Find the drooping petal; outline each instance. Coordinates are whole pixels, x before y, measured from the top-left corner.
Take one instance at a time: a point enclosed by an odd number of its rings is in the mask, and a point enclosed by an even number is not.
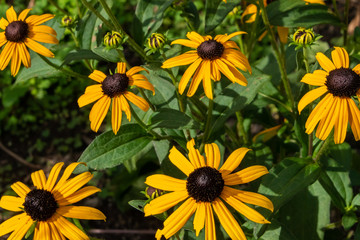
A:
[[[84,206],[62,206],[57,209],[56,212],[61,215],[68,218],[84,219],[93,220],[105,220],[106,218],[104,214],[96,208]]]
[[[320,65],[325,71],[329,72],[335,69],[336,68],[332,61],[322,53],[320,52],[319,51],[316,55],[316,58]]]
[[[195,93],[197,90],[199,85],[203,79],[205,71],[205,61],[201,61],[201,63],[199,67],[197,69],[194,74],[188,90],[187,95],[188,97],[192,97]]]
[[[91,129],[95,132],[97,132],[101,125],[107,113],[110,106],[111,100],[107,95],[104,95],[95,103],[91,111],[94,118],[90,118],[91,124]]]
[[[133,85],[141,88],[149,90],[153,92],[153,95],[155,95],[155,90],[153,85],[148,81],[143,81],[135,80],[133,83]]]
[[[126,72],[126,63],[124,62],[118,62],[117,65],[117,73],[121,74],[125,74]]]
[[[214,143],[210,143],[212,144],[205,144],[205,151],[207,166],[214,167],[212,168],[218,169],[221,160],[220,151],[218,145]]]
[[[128,120],[131,121],[131,114],[130,107],[126,99],[123,95],[120,95],[119,99],[120,98],[121,107],[122,111],[124,111],[126,115]]]
[[[17,45],[20,57],[21,60],[25,67],[27,68],[31,67],[31,60],[29,52],[24,43],[18,43]]]
[[[168,239],[181,229],[195,211],[197,205],[194,199],[190,198],[189,198],[176,210],[164,221],[164,227],[161,231],[162,235],[164,235],[166,239]]]
[[[338,117],[335,122],[334,129],[334,140],[335,144],[339,144],[345,141],[346,134],[348,122],[349,113],[348,112],[348,105],[346,99],[340,99],[339,102],[339,113]]]
[[[11,187],[21,198],[25,198],[27,194],[31,191],[30,188],[23,183],[18,181],[18,182],[15,183],[11,185]]]
[[[176,148],[177,147],[172,147],[171,151],[170,149],[169,157],[170,161],[187,176],[194,171],[194,167],[183,154],[179,152]]]
[[[32,15],[25,19],[25,22],[32,25],[39,25],[49,20],[50,20],[55,17],[55,15],[49,14],[43,14],[41,15]]]
[[[57,200],[58,205],[61,206],[69,205],[77,202],[97,192],[101,192],[101,189],[98,188],[93,186],[86,186],[75,192],[69,196],[65,198],[60,198],[62,199]]]
[[[103,92],[102,88],[102,84],[94,84],[96,85],[92,85],[88,86],[85,90],[85,93],[92,93],[99,92]]]
[[[303,96],[299,102],[298,107],[299,115],[305,107],[312,102],[324,94],[328,91],[326,86],[323,86],[312,90],[308,92]]]
[[[21,213],[10,218],[0,224],[0,236],[2,236],[11,232],[12,232],[17,229],[22,228],[30,217],[25,213]]]
[[[2,196],[0,202],[0,207],[7,210],[16,212],[23,211],[23,208],[24,198],[11,196]]]
[[[206,208],[205,203],[201,202],[199,203],[197,203],[197,208],[195,214],[194,220],[193,222],[194,228],[196,232],[196,236],[198,236],[201,230],[204,228],[206,216]]]
[[[246,57],[244,56],[242,56],[241,52],[231,49],[226,49],[223,55],[221,56],[229,62],[230,62],[235,66],[243,71],[249,71],[251,74],[251,68],[249,63]]]
[[[317,137],[322,140],[325,140],[328,136],[333,128],[335,123],[335,121],[338,117],[339,113],[339,105],[340,97],[334,97],[331,107],[330,106],[328,113],[323,117],[325,118],[321,119],[316,131],[316,137]]]
[[[33,221],[30,216],[25,216],[21,220],[20,219],[21,223],[18,223],[17,227],[13,233],[8,237],[8,240],[19,240],[23,239],[24,236],[29,229],[33,223]]]
[[[144,207],[144,212],[146,217],[147,216],[154,215],[162,213],[166,211],[177,204],[178,203],[184,200],[189,197],[187,190],[183,190],[185,191],[179,191],[168,193],[156,198]]]
[[[64,164],[63,162],[58,162],[60,163],[55,164],[53,168],[52,168],[48,178],[45,186],[45,190],[49,191],[51,192],[53,188],[54,187],[57,180],[59,174]]]
[[[46,57],[50,57],[53,58],[54,56],[54,54],[48,49],[42,45],[33,40],[29,38],[26,38],[24,42],[26,45],[28,47],[35,52],[42,55]]]
[[[191,140],[187,142],[187,148],[189,152],[188,156],[190,161],[195,168],[198,168],[206,166],[205,163],[204,157],[202,156],[198,150],[194,148],[195,144],[195,143],[194,139],[191,139]]]
[[[11,74],[12,76],[16,76],[20,68],[21,62],[19,51],[18,45],[21,45],[17,43],[16,44],[12,57],[11,64]]]
[[[85,163],[79,162],[73,162],[75,163],[71,163],[68,167],[67,166],[62,176],[53,189],[53,191],[57,191],[58,189],[64,185],[64,184],[68,179],[77,166]]]
[[[57,36],[57,32],[51,27],[44,25],[40,25],[38,26],[32,26],[30,29],[30,31],[32,31],[36,33],[45,33],[50,34],[56,36]]]
[[[100,83],[102,83],[105,78],[107,77],[103,72],[96,70],[94,70],[88,77],[91,79]]]
[[[55,36],[45,33],[35,32],[37,33],[34,33],[29,36],[32,40],[44,43],[57,44],[59,43],[59,41]]]
[[[104,93],[102,91],[98,91],[96,92],[86,93],[80,96],[78,100],[78,104],[80,108],[98,100],[104,96]]]
[[[224,204],[219,198],[216,198],[212,203],[213,208],[221,224],[231,239],[246,240],[246,237],[238,223]]]
[[[302,78],[301,82],[303,82],[313,86],[324,86],[326,81],[326,76],[327,78],[328,73],[322,70],[315,70],[314,73],[308,73]]]
[[[155,174],[146,178],[145,184],[146,184],[155,188],[160,189],[166,191],[181,191],[186,190],[186,181],[184,180],[178,179],[168,176],[161,174]]]
[[[250,220],[254,222],[263,224],[270,223],[270,222],[265,219],[262,215],[253,209],[249,207],[237,199],[230,195],[229,194],[226,190],[222,191],[222,192],[220,197],[232,207],[243,215]]]
[[[313,110],[309,116],[305,124],[306,132],[307,133],[309,134],[310,133],[314,130],[317,124],[327,113],[333,101],[333,95],[328,93],[317,105]]]
[[[200,64],[202,61],[201,57],[200,59],[199,57],[195,62],[190,65],[184,73],[179,83],[179,92],[181,95],[184,91],[191,77],[197,69]]]
[[[116,135],[119,129],[120,129],[122,117],[122,111],[121,107],[120,98],[118,97],[114,97],[112,103],[112,114],[111,112],[112,119],[111,117],[112,128],[115,135]]]
[[[131,92],[128,91],[123,94],[126,98],[128,100],[134,104],[142,110],[146,112],[149,108],[150,107],[147,101],[141,97],[138,96]]]
[[[349,118],[350,125],[356,141],[359,141],[360,139],[360,111],[353,100],[349,98],[345,98],[347,102],[348,106]]]
[[[33,182],[34,186],[36,186],[37,189],[44,189],[45,187],[46,182],[46,178],[45,174],[43,170],[39,170],[39,171],[34,172],[31,174],[31,178]]]
[[[247,81],[247,80],[242,73],[237,70],[233,65],[232,63],[225,59],[222,59],[222,60],[227,66],[230,71],[234,77],[233,79],[230,79],[231,81],[239,84],[243,86],[246,86],[248,82]]]
[[[211,207],[211,203],[207,202],[204,203],[206,210],[205,217],[206,215],[205,224],[205,239],[216,239],[215,224],[214,220],[213,211]]]
[[[223,37],[217,39],[217,41],[220,41],[218,42],[223,43],[238,35],[244,34],[248,34],[246,32],[242,31],[239,31],[232,33],[228,35],[227,34],[223,35]]]
[[[65,198],[71,195],[75,192],[80,188],[91,180],[93,176],[94,175],[89,172],[84,172],[67,181],[53,193],[56,200],[58,199],[60,200],[63,198]]]
[[[332,59],[334,64],[336,68],[341,68],[341,67],[345,68],[349,68],[349,56],[347,52],[344,48],[338,47],[334,47],[334,49],[331,53]]]
[[[38,229],[37,238],[35,238],[35,240],[40,239],[48,240],[52,240],[51,237],[50,227],[48,223],[46,222],[40,221],[37,225],[36,229],[37,228]]]
[[[227,159],[222,166],[219,171],[221,172],[223,177],[224,177],[229,174],[237,168],[248,151],[250,151],[250,149],[246,148],[239,148],[231,153],[229,157]]]
[[[170,68],[178,66],[188,65],[191,63],[195,62],[199,57],[197,54],[198,53],[188,53],[188,52],[172,58],[171,58],[167,60],[163,63],[162,68]]]
[[[139,66],[134,66],[136,67],[133,67],[128,71],[126,73],[127,76],[131,76],[141,71],[145,71],[147,72],[149,71],[144,68]]]
[[[225,182],[225,185],[229,185],[229,186],[247,183],[252,181],[268,173],[267,167],[259,165],[254,165],[256,166],[251,166],[235,173],[230,174],[225,176],[223,173],[223,178]]]
[[[196,42],[190,40],[184,39],[176,39],[178,40],[174,40],[171,44],[171,45],[175,44],[179,44],[187,47],[194,48],[196,49],[200,44]]]
[[[205,94],[209,99],[213,99],[213,94],[211,78],[211,62],[209,61],[204,61],[204,70],[203,87]]]
[[[9,42],[8,42],[2,50],[0,56],[0,70],[4,70],[6,68],[10,61],[15,50],[16,44],[17,43]]]
[[[66,238],[70,239],[79,240],[89,240],[89,237],[83,232],[73,224],[61,216],[59,216],[54,223],[54,224]]]
[[[62,234],[58,228],[57,228],[53,222],[49,222],[48,224],[50,228],[51,235],[51,239],[54,240],[65,240],[64,236]]]

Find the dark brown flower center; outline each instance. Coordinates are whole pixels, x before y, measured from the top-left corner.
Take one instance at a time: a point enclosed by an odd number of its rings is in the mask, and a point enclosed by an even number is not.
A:
[[[350,97],[356,95],[356,93],[360,88],[360,76],[350,69],[341,67],[342,68],[335,69],[329,72],[329,74],[325,83],[329,92],[335,96],[342,97]]]
[[[14,21],[10,23],[9,23],[7,27],[5,29],[5,36],[8,41],[15,42],[21,42],[25,40],[28,35],[29,31],[29,29],[28,24],[23,21]]]
[[[127,89],[129,85],[129,78],[124,74],[115,73],[114,75],[108,75],[102,83],[102,87],[104,94],[108,95],[109,97],[113,97],[121,94],[125,92]]]
[[[221,57],[223,53],[225,48],[224,48],[223,44],[220,43],[215,40],[208,40],[203,42],[198,46],[197,51],[198,55],[203,59],[208,60],[213,60],[217,59]]]
[[[46,190],[36,189],[35,189],[31,191],[26,195],[24,204],[23,204],[25,212],[35,221],[45,221],[52,217],[58,207],[58,205],[52,193]]]
[[[197,201],[195,202],[210,202],[214,201],[218,197],[219,197],[224,187],[224,181],[220,172],[214,168],[208,167],[203,167],[195,170],[188,176],[187,181],[186,187],[189,195]]]

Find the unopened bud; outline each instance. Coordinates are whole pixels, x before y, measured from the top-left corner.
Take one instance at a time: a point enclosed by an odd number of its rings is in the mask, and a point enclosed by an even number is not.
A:
[[[152,33],[150,37],[146,40],[148,40],[148,48],[154,50],[161,49],[164,45],[166,41],[166,37],[163,34],[159,33]]]
[[[71,27],[74,22],[73,18],[70,16],[67,15],[63,17],[61,21],[61,22],[64,27]]]
[[[145,190],[145,194],[147,198],[152,200],[153,199],[157,198],[158,197],[162,194],[162,190],[151,187],[147,187]]]
[[[315,38],[315,35],[312,29],[299,28],[293,35],[293,41],[298,45],[310,45],[314,42]]]
[[[104,37],[104,45],[107,47],[111,48],[115,48],[119,47],[122,43],[123,39],[123,35],[118,32],[114,31],[110,32],[112,33],[108,32]]]

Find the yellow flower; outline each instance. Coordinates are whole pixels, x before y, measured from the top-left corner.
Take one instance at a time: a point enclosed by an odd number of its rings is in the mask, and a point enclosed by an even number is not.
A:
[[[190,97],[194,95],[201,81],[203,82],[203,87],[206,95],[209,99],[213,99],[213,95],[211,79],[218,81],[221,79],[220,71],[230,80],[244,86],[247,86],[247,80],[237,68],[251,73],[251,68],[245,55],[241,52],[235,42],[230,41],[231,38],[238,35],[247,33],[242,31],[235,32],[229,35],[217,35],[214,39],[210,36],[202,36],[193,31],[187,33],[187,37],[191,40],[183,39],[179,39],[172,42],[171,44],[179,44],[196,49],[187,52],[179,56],[167,60],[163,63],[162,68],[170,68],[178,66],[191,64],[185,72],[182,77],[179,84],[179,91],[181,95],[183,93],[191,77],[193,76],[187,95]]]
[[[181,229],[191,216],[195,213],[193,225],[197,236],[201,230],[205,227],[205,239],[216,239],[214,216],[213,211],[214,211],[223,227],[231,239],[238,239],[245,240],[246,238],[241,228],[238,223],[227,208],[223,201],[238,211],[250,220],[259,223],[270,223],[261,214],[249,207],[244,203],[260,206],[273,211],[273,204],[269,199],[257,193],[249,192],[236,189],[228,186],[248,183],[268,173],[266,167],[257,165],[249,167],[237,172],[232,173],[238,166],[245,155],[250,149],[244,148],[239,148],[233,152],[219,170],[220,160],[220,152],[218,147],[215,143],[205,145],[205,150],[206,160],[194,147],[195,143],[193,139],[187,143],[189,160],[184,156],[174,147],[170,150],[169,158],[172,163],[177,167],[187,176],[186,180],[177,179],[165,175],[159,174],[149,176],[146,180],[146,184],[155,188],[171,192],[154,199],[144,207],[145,216],[160,214],[179,203],[185,201],[165,220],[163,229],[156,232],[156,238],[159,240],[163,234],[167,240],[169,238]]]
[[[53,28],[41,24],[55,17],[52,14],[34,15],[27,17],[27,15],[31,9],[26,9],[22,11],[18,17],[12,6],[6,12],[7,20],[3,18],[0,19],[0,29],[5,31],[0,33],[0,47],[6,44],[0,55],[0,70],[4,70],[11,60],[11,75],[16,76],[20,68],[21,61],[27,69],[31,66],[31,59],[27,47],[37,53],[47,57],[54,57],[54,54],[44,46],[35,41],[46,43],[57,44],[58,42],[56,37],[57,33]]]
[[[306,133],[311,134],[314,130],[319,122],[316,132],[316,137],[322,140],[326,139],[334,127],[334,141],[336,144],[344,142],[346,134],[348,122],[349,122],[356,141],[360,140],[360,111],[352,98],[357,95],[357,98],[360,99],[360,64],[356,65],[353,69],[349,69],[349,57],[347,52],[344,48],[336,47],[331,53],[332,61],[320,52],[316,54],[316,58],[320,65],[325,70],[316,70],[312,73],[306,74],[301,81],[310,85],[320,87],[310,91],[303,96],[298,105],[299,113],[310,103],[326,93],[325,97],[320,101],[311,113],[306,122]]]
[[[79,163],[71,163],[65,170],[61,178],[57,181],[58,176],[64,163],[57,163],[52,169],[47,180],[43,171],[41,170],[32,173],[31,178],[35,187],[32,190],[22,182],[17,182],[11,185],[11,187],[19,197],[11,196],[2,196],[0,203],[0,207],[10,211],[21,212],[0,224],[0,236],[11,233],[8,239],[21,240],[32,225],[35,224],[34,236],[33,240],[54,239],[65,239],[64,237],[71,239],[90,239],[87,235],[65,218],[72,218],[94,220],[105,220],[106,218],[103,213],[93,207],[80,206],[71,205],[97,192],[101,191],[100,189],[92,186],[81,187],[91,180],[93,176],[90,172],[85,172],[73,178],[68,178]]]
[[[129,86],[135,86],[149,90],[151,90],[155,95],[155,91],[153,86],[143,74],[136,74],[141,71],[148,71],[145,69],[138,66],[132,68],[128,71],[126,71],[126,63],[120,62],[117,65],[117,73],[110,75],[105,75],[103,72],[96,70],[88,77],[96,81],[101,84],[92,85],[86,88],[85,92],[78,100],[78,104],[80,108],[93,102],[97,101],[92,108],[89,117],[91,124],[91,129],[96,132],[97,132],[109,109],[111,101],[112,99],[112,117],[111,119],[113,132],[116,134],[120,128],[122,117],[122,111],[125,112],[129,121],[131,120],[131,111],[127,99],[144,111],[149,110],[149,105],[146,100],[127,90]]]

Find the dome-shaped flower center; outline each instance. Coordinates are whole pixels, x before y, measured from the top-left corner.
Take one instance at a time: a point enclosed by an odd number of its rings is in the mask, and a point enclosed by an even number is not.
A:
[[[5,36],[8,41],[15,42],[20,42],[24,41],[26,37],[27,37],[29,32],[29,28],[27,23],[23,21],[14,21],[10,23],[9,23],[7,27],[5,29]]]
[[[360,76],[357,74],[352,70],[348,68],[342,68],[341,66],[341,68],[330,71],[326,81],[325,84],[326,85],[329,92],[335,96],[342,97],[350,97],[356,95],[356,93],[360,88]]]
[[[203,42],[198,46],[197,51],[198,55],[203,59],[208,60],[213,60],[217,59],[221,57],[223,53],[225,48],[224,48],[223,44],[220,43],[215,40],[208,40]]]
[[[129,85],[129,78],[124,74],[115,73],[114,75],[108,75],[102,83],[102,87],[104,94],[108,95],[109,97],[113,97],[123,93],[126,91]]]
[[[214,201],[218,197],[219,197],[224,187],[224,181],[220,172],[214,168],[208,167],[203,167],[195,170],[188,176],[187,181],[186,187],[189,195],[197,201],[195,202],[210,202]]]
[[[52,193],[46,190],[36,189],[35,189],[31,191],[26,195],[24,204],[23,204],[25,212],[35,221],[45,221],[52,217],[58,207],[58,205]]]

